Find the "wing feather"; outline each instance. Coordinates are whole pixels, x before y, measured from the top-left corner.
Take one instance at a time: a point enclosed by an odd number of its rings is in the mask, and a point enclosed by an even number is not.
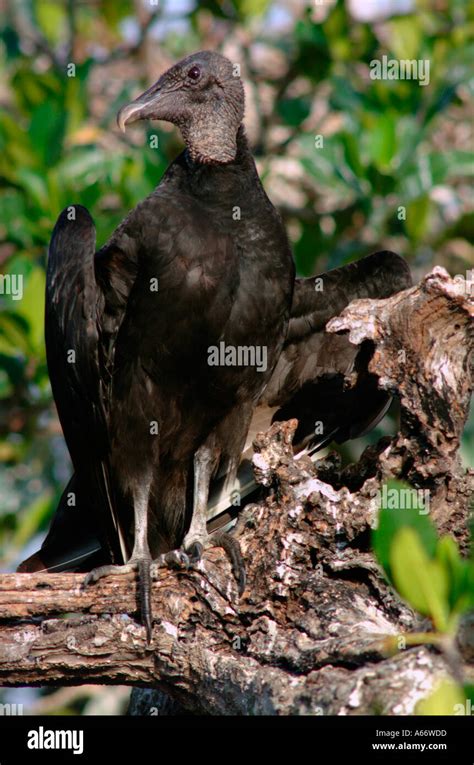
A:
[[[118,522],[110,478],[108,428],[109,369],[101,337],[101,329],[105,316],[104,266],[99,269],[102,285],[97,282],[96,241],[94,222],[85,207],[72,204],[61,213],[54,228],[48,252],[45,317],[45,335],[48,370],[57,411],[74,468],[74,475],[61,498],[49,532],[39,552],[20,565],[21,571],[42,569],[61,570],[67,565],[75,569],[98,553],[98,539],[104,559],[120,562],[126,554],[122,531]]]

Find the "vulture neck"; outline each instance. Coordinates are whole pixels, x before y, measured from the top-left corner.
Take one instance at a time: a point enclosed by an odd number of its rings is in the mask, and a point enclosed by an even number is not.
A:
[[[188,152],[193,161],[204,164],[227,164],[233,161],[238,150],[237,143],[237,138],[243,127],[239,124],[240,120],[235,118],[232,110],[223,112],[222,109],[212,114],[199,112],[189,124],[178,124],[187,147]]]
[[[243,156],[250,154],[250,151],[247,138],[243,124],[240,124],[234,137],[231,133],[230,139],[228,132],[220,151],[211,152],[210,147],[202,136],[198,147],[188,142],[185,153],[187,157],[188,164],[196,166],[224,166],[231,165],[242,160]]]
[[[236,183],[242,192],[244,187],[253,187],[260,184],[256,168],[243,125],[240,125],[236,135],[236,150],[234,158],[230,161],[225,163],[217,162],[204,162],[194,159],[188,147],[181,156],[186,168],[187,182],[197,196],[205,195],[211,197],[224,194],[228,191],[235,192]]]

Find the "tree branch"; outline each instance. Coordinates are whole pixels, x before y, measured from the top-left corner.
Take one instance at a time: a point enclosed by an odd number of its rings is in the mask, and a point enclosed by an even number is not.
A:
[[[343,469],[334,455],[313,464],[307,457],[294,461],[291,443],[296,421],[277,424],[255,441],[256,478],[271,490],[265,502],[243,509],[236,530],[247,565],[248,587],[240,602],[228,561],[222,550],[209,550],[195,571],[163,571],[153,587],[153,643],[147,647],[143,627],[137,623],[137,591],[133,577],[111,576],[83,591],[81,575],[12,574],[0,576],[0,681],[3,685],[104,683],[152,686],[171,696],[184,710],[212,714],[342,714],[359,713],[409,714],[449,670],[449,663],[435,648],[416,646],[389,658],[389,645],[408,632],[426,631],[428,626],[389,589],[368,546],[368,534],[378,510],[377,492],[387,478],[403,478],[429,490],[431,516],[440,531],[451,533],[466,545],[468,508],[474,473],[463,469],[457,452],[472,390],[473,304],[463,286],[438,267],[417,286],[384,301],[357,300],[327,326],[330,331],[348,331],[353,341],[371,340],[375,348],[370,369],[379,376],[381,386],[401,395],[401,433],[366,450],[357,464]],[[472,677],[472,639],[458,640],[466,677]],[[146,713],[154,701],[153,691],[135,697],[135,708]]]

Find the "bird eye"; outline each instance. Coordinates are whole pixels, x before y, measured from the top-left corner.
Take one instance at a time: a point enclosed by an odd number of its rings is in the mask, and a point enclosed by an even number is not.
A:
[[[200,68],[196,66],[194,66],[188,71],[187,75],[189,78],[195,81],[199,79],[201,72]]]

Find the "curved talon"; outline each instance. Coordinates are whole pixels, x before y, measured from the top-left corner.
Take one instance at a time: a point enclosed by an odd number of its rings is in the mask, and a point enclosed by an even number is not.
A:
[[[152,562],[151,569],[151,573],[152,577],[156,577],[158,570],[165,568],[171,568],[177,570],[188,569],[190,565],[190,560],[188,555],[181,549],[175,549],[159,556]]]
[[[237,582],[239,596],[242,596],[246,586],[246,575],[245,566],[239,543],[235,538],[226,532],[219,532],[212,535],[210,546],[223,548],[232,566],[232,571]]]
[[[147,643],[151,643],[152,630],[151,591],[151,560],[148,558],[138,558],[121,565],[106,565],[91,570],[85,577],[82,584],[82,590],[91,584],[106,576],[114,574],[127,574],[133,572],[138,572],[139,598],[141,621],[146,630]]]
[[[192,539],[188,542],[185,541],[185,548],[189,556],[191,564],[197,563],[201,560],[204,549],[208,549],[216,547],[221,547],[225,552],[232,566],[232,571],[237,583],[239,596],[243,594],[246,584],[246,579],[245,566],[238,541],[232,536],[225,532],[217,532],[211,535],[202,536],[198,539]]]
[[[239,597],[243,594],[246,584],[246,577],[245,566],[238,541],[232,536],[225,532],[217,532],[204,538],[194,539],[184,543],[185,547],[162,554],[153,561],[150,568],[151,578],[156,578],[161,568],[188,569],[202,559],[204,549],[219,547],[223,548],[232,566],[232,571],[237,583]]]
[[[187,548],[187,552],[191,565],[197,563],[202,559],[202,555],[204,550],[203,544],[198,541],[193,541]]]
[[[106,576],[116,574],[125,574],[135,572],[138,568],[137,563],[130,561],[123,565],[118,565],[112,564],[99,567],[93,569],[87,573],[82,583],[82,588],[84,589],[91,584]]]

